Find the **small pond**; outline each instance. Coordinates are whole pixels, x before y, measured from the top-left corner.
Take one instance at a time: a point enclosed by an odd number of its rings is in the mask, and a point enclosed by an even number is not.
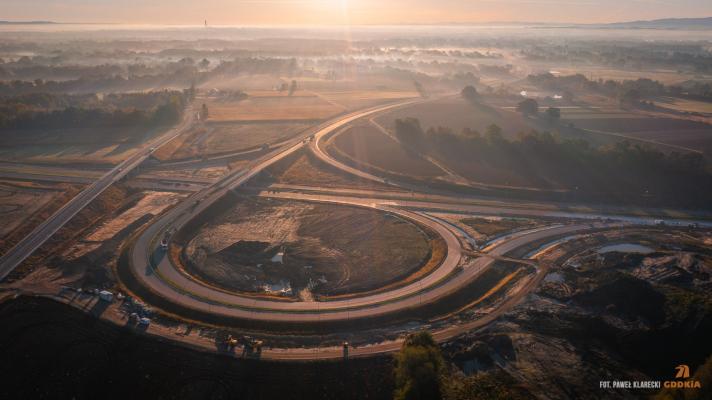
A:
[[[627,243],[618,244],[610,245],[602,247],[596,251],[600,254],[603,254],[612,252],[631,253],[648,254],[654,252],[652,248],[638,244]]]

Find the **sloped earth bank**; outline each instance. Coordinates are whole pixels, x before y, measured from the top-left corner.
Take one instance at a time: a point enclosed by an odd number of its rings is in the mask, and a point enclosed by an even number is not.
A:
[[[155,216],[179,200],[183,195],[167,192],[137,191],[119,183],[111,187],[94,200],[48,241],[29,259],[19,268],[12,273],[8,282],[11,287],[30,288],[36,290],[53,292],[62,285],[92,289],[114,288],[115,283],[114,268],[123,243],[133,233],[139,230]]]
[[[712,306],[710,260],[712,232],[692,230],[673,230],[641,231],[612,231],[564,244],[545,256],[541,261],[558,267],[552,269],[537,292],[499,320],[480,331],[470,333],[444,346],[445,356],[456,364],[460,372],[475,379],[485,376],[496,377],[496,382],[509,382],[525,389],[536,398],[558,399],[617,398],[647,398],[657,390],[606,390],[598,388],[600,380],[673,380],[676,365],[687,364],[693,372],[712,354],[712,345],[709,340],[712,329]],[[601,246],[616,243],[640,243],[652,246],[654,251],[648,254],[611,252],[599,257],[588,254]],[[702,398],[689,391],[684,398]]]
[[[308,301],[311,293],[333,295],[375,289],[403,279],[425,265],[431,254],[430,241],[436,239],[415,224],[389,214],[361,208],[302,202],[233,197],[234,204],[202,226],[187,242],[182,255],[182,260],[188,272],[212,284],[230,290],[246,292],[279,292],[287,296],[299,296]]]

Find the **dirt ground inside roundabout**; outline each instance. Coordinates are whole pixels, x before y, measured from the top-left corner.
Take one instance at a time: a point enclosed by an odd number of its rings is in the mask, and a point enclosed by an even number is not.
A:
[[[431,243],[442,239],[412,222],[384,212],[355,207],[269,199],[253,199],[235,196],[235,204],[202,225],[186,243],[180,258],[189,273],[210,284],[232,291],[262,293],[310,301],[321,295],[336,295],[373,290],[396,282],[416,273],[431,262]]]

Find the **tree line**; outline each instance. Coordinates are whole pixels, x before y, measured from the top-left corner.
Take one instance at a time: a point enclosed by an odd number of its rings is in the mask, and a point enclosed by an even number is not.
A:
[[[3,74],[0,68],[0,96],[16,96],[34,93],[79,93],[137,91],[147,88],[173,86],[187,86],[193,83],[199,84],[215,78],[244,74],[262,74],[278,76],[294,76],[302,72],[295,58],[239,57],[231,61],[222,61],[211,69],[209,60],[197,62],[188,58],[158,66],[146,66],[142,64],[132,64],[124,70],[102,69],[93,74],[87,74],[77,78],[62,80],[41,79],[27,80],[10,78],[23,75],[18,73],[12,74]]]
[[[712,84],[708,83],[694,82],[681,85],[666,85],[658,81],[645,78],[619,81],[613,80],[591,80],[581,74],[562,76],[556,76],[550,73],[544,73],[536,75],[530,75],[526,78],[531,83],[543,88],[554,91],[559,91],[572,98],[574,91],[590,91],[600,93],[612,98],[617,98],[625,102],[638,101],[643,97],[666,95],[673,96],[684,96],[712,102]]]
[[[112,94],[101,97],[94,95],[58,95],[46,93],[30,94],[0,99],[0,129],[43,129],[148,126],[158,126],[174,124],[180,119],[184,108],[192,95],[193,91],[166,91]]]

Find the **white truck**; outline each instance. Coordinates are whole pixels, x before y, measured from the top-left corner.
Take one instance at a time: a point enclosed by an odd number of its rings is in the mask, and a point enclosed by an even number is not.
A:
[[[111,292],[106,290],[101,290],[98,295],[100,300],[105,301],[110,303],[113,302],[114,296],[115,295]]]

